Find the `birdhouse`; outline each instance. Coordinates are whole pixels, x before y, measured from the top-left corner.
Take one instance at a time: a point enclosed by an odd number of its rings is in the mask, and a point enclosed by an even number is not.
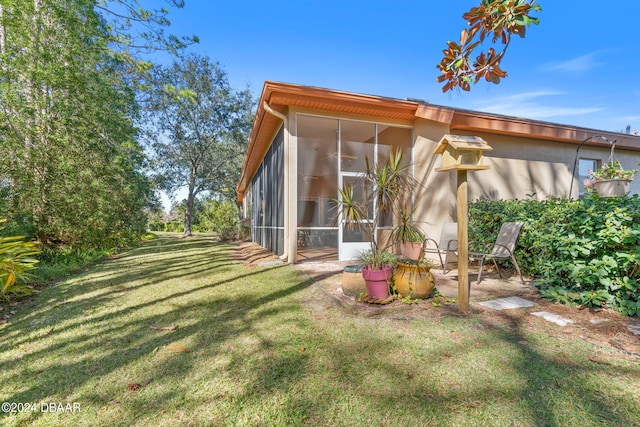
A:
[[[467,170],[469,171],[490,169],[488,165],[482,165],[484,152],[492,149],[482,137],[474,136],[444,135],[435,150],[435,154],[442,154],[442,166],[436,169],[438,171],[452,171]]]

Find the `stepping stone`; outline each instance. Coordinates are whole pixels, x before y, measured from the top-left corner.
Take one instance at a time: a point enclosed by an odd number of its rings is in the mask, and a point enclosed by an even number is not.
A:
[[[635,335],[640,335],[640,325],[626,325],[629,330]]]
[[[564,318],[558,315],[552,313],[546,312],[533,312],[532,315],[537,316],[563,327],[571,323],[575,323],[573,320]]]
[[[519,297],[510,297],[481,302],[479,304],[485,307],[494,309],[499,310],[507,309],[522,308],[531,307],[536,305],[535,303]]]
[[[285,263],[282,261],[278,260],[276,261],[269,261],[261,262],[257,263],[257,266],[260,267],[268,267],[282,265]]]

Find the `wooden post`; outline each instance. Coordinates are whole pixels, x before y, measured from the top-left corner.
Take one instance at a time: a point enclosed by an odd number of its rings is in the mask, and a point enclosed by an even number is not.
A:
[[[457,171],[457,189],[456,200],[457,204],[458,244],[458,299],[460,309],[466,313],[469,309],[470,285],[468,270],[468,250],[469,246],[468,237],[468,194],[467,171],[489,170],[490,166],[482,164],[483,152],[493,150],[481,137],[473,136],[444,135],[433,153],[442,155],[442,166],[435,170],[443,172]]]
[[[465,312],[469,310],[469,299],[470,287],[468,271],[468,197],[467,170],[457,170],[457,212],[458,234],[458,296],[459,308]]]

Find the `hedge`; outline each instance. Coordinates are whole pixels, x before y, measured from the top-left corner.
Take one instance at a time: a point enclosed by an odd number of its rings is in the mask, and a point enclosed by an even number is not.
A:
[[[626,315],[640,315],[640,199],[638,195],[616,198],[602,198],[593,193],[580,200],[557,199],[540,201],[528,200],[479,200],[469,203],[469,238],[483,244],[494,242],[502,222],[525,221],[516,250],[516,256],[523,273],[535,277],[534,283],[544,297],[564,304],[612,308]]]

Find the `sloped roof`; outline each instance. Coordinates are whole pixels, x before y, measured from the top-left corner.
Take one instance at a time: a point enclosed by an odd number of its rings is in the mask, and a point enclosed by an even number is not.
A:
[[[396,119],[412,121],[424,119],[447,124],[452,134],[459,130],[522,137],[573,144],[577,144],[594,135],[601,135],[611,140],[617,139],[616,147],[640,152],[640,137],[630,135],[527,119],[435,105],[420,101],[395,99],[279,82],[265,81],[245,155],[240,179],[236,188],[241,198],[283,121],[266,110],[265,105],[280,113],[285,114],[290,106],[328,111],[342,114],[374,116],[383,119]],[[605,142],[599,139],[593,139],[586,145],[609,146]]]

